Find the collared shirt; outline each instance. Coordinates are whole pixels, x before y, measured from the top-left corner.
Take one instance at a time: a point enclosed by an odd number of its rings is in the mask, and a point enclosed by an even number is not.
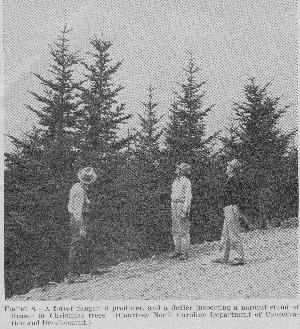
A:
[[[187,177],[183,176],[179,178],[176,178],[172,185],[172,191],[171,198],[173,202],[179,201],[183,202],[183,208],[185,212],[190,210],[191,203],[192,199],[191,182],[190,181]]]
[[[87,197],[86,193],[84,189],[81,185],[80,183],[77,183],[72,186],[70,193],[68,206],[68,210],[74,217],[76,221],[79,221],[83,219],[82,214],[88,210],[88,206],[90,202]]]

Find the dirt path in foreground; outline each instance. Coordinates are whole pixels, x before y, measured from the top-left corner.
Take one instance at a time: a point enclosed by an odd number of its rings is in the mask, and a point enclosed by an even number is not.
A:
[[[216,242],[191,246],[191,257],[186,261],[170,260],[165,254],[155,259],[148,259],[123,263],[111,268],[111,272],[93,277],[86,282],[71,284],[62,283],[56,286],[50,286],[45,289],[35,289],[22,296],[13,296],[10,300],[118,300],[135,299],[139,300],[192,299],[237,299],[262,298],[267,299],[298,298],[298,229],[273,229],[269,231],[254,231],[243,235],[247,265],[236,267],[225,265],[212,264],[210,260],[214,255],[220,243]]]

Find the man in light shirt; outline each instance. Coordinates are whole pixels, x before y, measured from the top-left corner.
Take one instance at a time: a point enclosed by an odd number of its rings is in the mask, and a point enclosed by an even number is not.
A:
[[[172,219],[172,232],[175,249],[173,253],[171,254],[171,258],[175,258],[179,257],[180,260],[184,260],[188,258],[188,254],[190,245],[190,235],[189,231],[190,227],[190,217],[189,219],[192,198],[191,185],[191,181],[185,176],[190,173],[191,167],[187,163],[182,163],[177,166],[176,172],[177,176],[175,180],[172,185],[171,203]]]
[[[87,196],[87,191],[91,183],[92,183],[98,178],[93,168],[87,167],[79,170],[78,175],[79,182],[75,183],[72,187],[70,191],[69,201],[68,206],[68,210],[71,215],[70,225],[71,231],[71,243],[69,255],[68,272],[66,280],[68,283],[72,283],[76,281],[79,277],[79,273],[76,273],[75,264],[77,257],[78,250],[80,246],[82,239],[86,236],[85,220],[85,216],[88,211],[90,202]]]

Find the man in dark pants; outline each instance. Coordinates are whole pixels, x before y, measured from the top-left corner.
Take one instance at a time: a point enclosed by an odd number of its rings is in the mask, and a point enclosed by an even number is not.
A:
[[[71,242],[69,255],[68,270],[68,274],[65,282],[71,283],[75,282],[79,280],[79,274],[77,271],[76,266],[78,255],[82,246],[83,239],[86,235],[85,216],[88,211],[90,202],[87,196],[87,191],[91,183],[92,183],[98,178],[93,168],[89,167],[82,169],[78,172],[78,176],[79,182],[73,185],[70,191],[70,195],[69,200],[68,209],[71,215],[70,225],[71,233]]]
[[[241,239],[240,233],[241,229],[239,219],[242,215],[239,208],[241,189],[241,183],[238,178],[237,174],[240,169],[241,165],[238,160],[235,159],[228,163],[226,172],[228,176],[228,179],[225,188],[223,199],[224,222],[222,234],[221,239],[221,248],[220,246],[221,257],[212,261],[215,263],[228,263],[231,265],[241,265],[245,264],[244,251]],[[237,255],[230,263],[229,261],[230,251],[235,251]]]

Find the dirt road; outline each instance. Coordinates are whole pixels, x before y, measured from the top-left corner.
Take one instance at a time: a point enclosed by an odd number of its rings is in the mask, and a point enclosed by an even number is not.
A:
[[[111,268],[111,272],[92,277],[87,282],[71,284],[62,283],[56,286],[50,286],[45,289],[35,289],[23,296],[14,296],[9,300],[104,300],[115,299],[124,300],[135,299],[139,300],[192,299],[239,299],[298,298],[298,293],[298,229],[273,229],[269,231],[253,231],[243,235],[247,265],[236,267],[225,265],[212,264],[210,260],[214,256],[220,242],[217,242],[191,246],[191,256],[187,261],[171,260],[165,254],[154,258],[123,263]]]

